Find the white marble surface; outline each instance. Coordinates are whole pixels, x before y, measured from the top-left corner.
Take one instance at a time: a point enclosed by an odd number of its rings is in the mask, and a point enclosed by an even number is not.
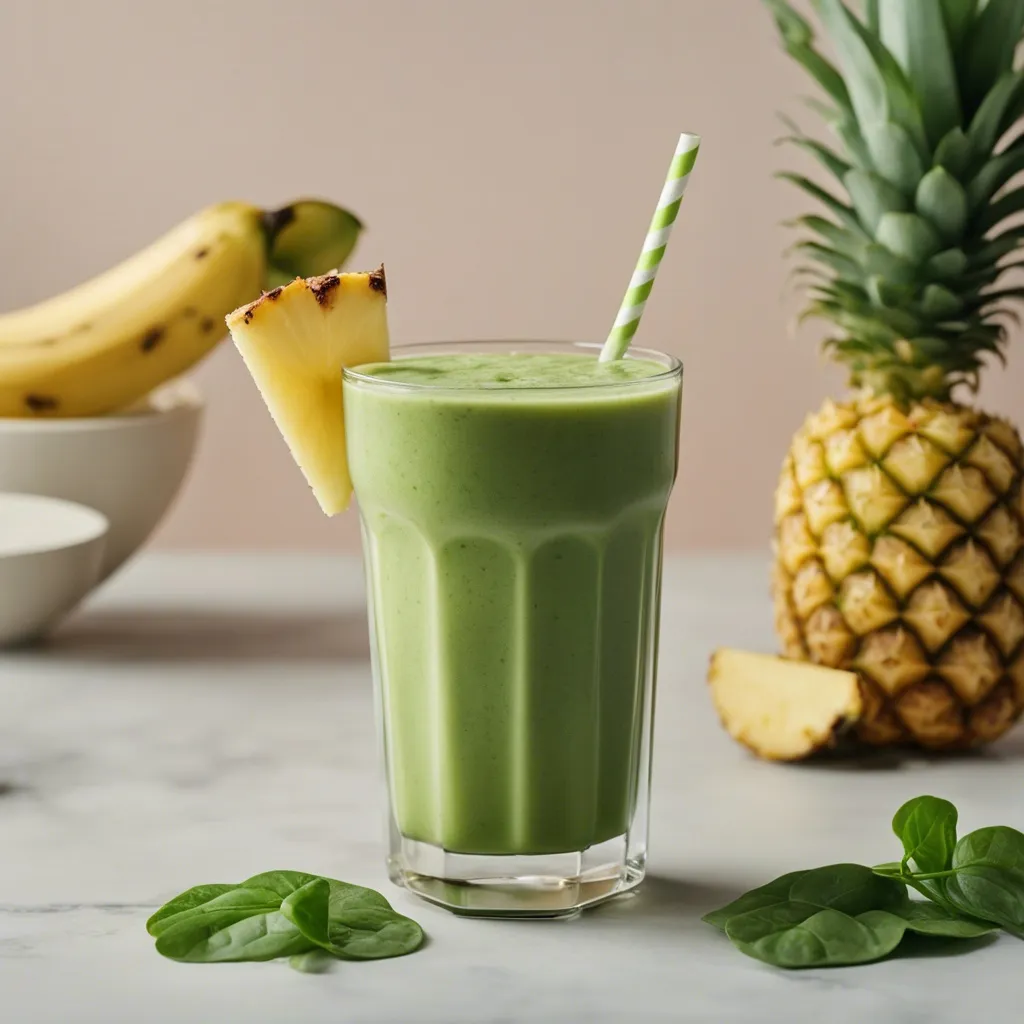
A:
[[[1024,944],[1004,936],[967,956],[905,958],[863,968],[783,973],[743,957],[698,918],[702,912],[783,871],[840,860],[883,861],[895,855],[888,820],[900,801],[924,791],[946,795],[960,804],[966,828],[1002,822],[1024,828],[1024,733],[1008,739],[989,753],[950,761],[878,759],[867,765],[774,766],[757,762],[727,739],[714,721],[703,685],[708,651],[722,643],[771,648],[762,559],[726,555],[674,560],[668,565],[656,746],[651,875],[642,892],[567,923],[477,922],[451,917],[390,887],[384,876],[365,626],[358,562],[331,558],[150,555],[119,577],[44,648],[0,657],[0,1019],[9,1024],[371,1022],[458,1024],[827,1021],[831,1024],[1019,1021],[1024,1000]],[[283,964],[179,965],[158,957],[143,926],[150,909],[192,883],[236,880],[273,867],[315,871],[379,887],[429,932],[430,946],[412,958],[342,965],[326,976],[298,975]]]

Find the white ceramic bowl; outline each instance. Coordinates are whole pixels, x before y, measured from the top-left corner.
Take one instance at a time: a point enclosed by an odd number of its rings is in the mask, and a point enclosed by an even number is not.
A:
[[[144,543],[167,511],[186,475],[197,442],[202,406],[197,390],[189,382],[176,382],[158,390],[137,406],[116,415],[77,419],[0,419],[0,491],[34,494],[74,501],[100,512],[109,520],[110,527],[99,577],[103,581]]]
[[[104,515],[80,504],[33,495],[0,493],[0,647],[34,639],[44,633],[75,606],[96,585],[101,569],[104,545],[109,523]]]

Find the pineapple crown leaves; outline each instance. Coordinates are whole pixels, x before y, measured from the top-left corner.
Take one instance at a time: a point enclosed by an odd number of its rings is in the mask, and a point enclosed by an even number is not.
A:
[[[810,0],[835,55],[835,63],[819,50],[813,25],[786,0],[764,0],[776,23],[784,48],[825,93],[825,100],[809,102],[830,128],[837,142],[829,145],[805,134],[787,118],[785,142],[806,151],[827,172],[827,185],[788,171],[779,175],[822,204],[826,216],[807,215],[790,222],[800,231],[795,276],[806,284],[808,303],[802,316],[828,319],[836,329],[825,347],[850,370],[852,383],[908,400],[928,396],[944,398],[960,383],[976,389],[980,370],[989,354],[1003,360],[1006,322],[1017,319],[1011,304],[1024,300],[1024,288],[996,288],[1004,272],[1024,265],[1011,257],[1024,243],[1024,226],[1010,220],[1024,211],[1024,185],[1014,186],[1014,178],[1024,170],[1024,134],[1010,135],[1024,117],[1024,73],[1014,67],[1015,48],[1024,35],[1024,0],[864,0],[858,15],[844,0]]]

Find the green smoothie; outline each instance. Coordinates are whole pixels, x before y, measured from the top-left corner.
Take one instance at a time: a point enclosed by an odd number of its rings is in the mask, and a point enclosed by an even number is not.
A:
[[[643,722],[650,713],[659,606],[662,522],[675,474],[680,400],[679,377],[657,362],[634,359],[603,365],[587,354],[436,355],[363,366],[344,380],[348,458],[362,517],[393,816],[402,837],[462,854],[533,855],[581,851],[629,831],[646,762]]]

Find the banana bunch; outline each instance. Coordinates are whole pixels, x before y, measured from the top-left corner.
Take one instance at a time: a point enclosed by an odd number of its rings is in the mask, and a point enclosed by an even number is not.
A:
[[[224,316],[259,295],[262,289],[340,267],[354,247],[362,225],[351,213],[327,203],[304,199],[272,212],[239,202],[222,203],[198,212],[145,249],[109,271],[61,295],[22,310],[0,315],[0,417],[70,417],[100,415],[125,407],[196,363],[225,335]]]

